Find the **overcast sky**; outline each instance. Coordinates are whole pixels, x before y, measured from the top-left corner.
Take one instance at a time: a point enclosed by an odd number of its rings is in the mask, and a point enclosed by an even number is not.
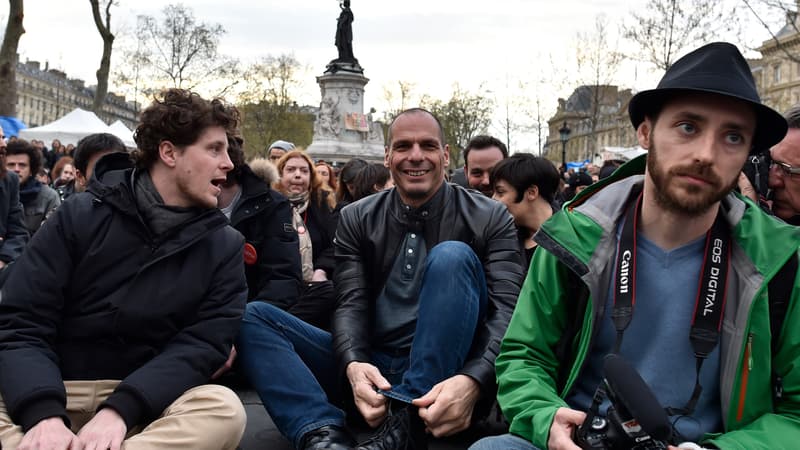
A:
[[[354,41],[354,52],[371,81],[366,87],[365,108],[373,106],[380,111],[388,106],[383,93],[384,87],[395,86],[398,80],[415,82],[415,93],[447,98],[455,81],[472,91],[482,86],[482,92],[502,106],[508,96],[519,97],[519,93],[504,86],[558,74],[559,81],[542,87],[548,100],[544,106],[551,113],[556,109],[556,96],[567,96],[575,86],[569,82],[574,59],[576,33],[593,30],[595,15],[605,14],[615,26],[628,16],[631,7],[643,7],[647,0],[400,0],[352,0]],[[298,60],[309,67],[300,103],[319,104],[319,94],[314,79],[337,54],[333,41],[339,9],[337,0],[194,0],[183,2],[192,8],[198,21],[220,23],[227,31],[221,42],[222,51],[247,62],[263,56],[293,53]],[[93,24],[89,0],[28,0],[25,5],[24,33],[19,46],[21,57],[45,62],[93,85],[103,44]],[[138,14],[158,16],[166,2],[150,0],[120,0],[112,10],[112,27],[120,29],[121,40],[135,32],[135,19]],[[642,65],[628,63],[621,69],[615,82],[627,87],[642,89],[653,87],[660,76]],[[9,15],[4,5],[3,19]]]

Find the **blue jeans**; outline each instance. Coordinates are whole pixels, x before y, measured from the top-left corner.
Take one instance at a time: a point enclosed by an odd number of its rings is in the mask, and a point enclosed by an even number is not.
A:
[[[505,435],[487,437],[480,440],[470,446],[468,450],[540,450],[532,444],[523,438],[510,434],[503,434]]]
[[[237,343],[241,367],[256,390],[278,429],[299,448],[305,433],[326,425],[344,426],[344,412],[337,406],[342,404],[341,380],[336,378],[337,370],[330,334],[312,326],[267,303],[254,302],[247,305]],[[405,400],[424,395],[437,383],[453,375],[464,366],[476,330],[485,313],[488,296],[482,265],[470,247],[463,243],[447,241],[435,246],[427,257],[419,299],[418,318],[410,353],[406,355],[374,352],[372,361],[394,386],[389,396]]]

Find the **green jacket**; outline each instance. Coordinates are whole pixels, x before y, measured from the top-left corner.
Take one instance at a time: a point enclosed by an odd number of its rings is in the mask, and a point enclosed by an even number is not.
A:
[[[510,431],[545,450],[554,414],[559,407],[567,407],[565,400],[579,374],[591,346],[599,309],[605,304],[614,264],[617,243],[615,227],[624,213],[625,201],[632,186],[643,181],[645,157],[640,157],[623,166],[611,177],[587,189],[544,224],[535,238],[541,248],[535,254],[496,362],[499,404],[511,424]],[[732,193],[722,200],[722,210],[732,230],[731,268],[728,276],[727,299],[720,342],[720,384],[724,434],[706,435],[703,440],[724,449],[758,449],[800,448],[800,318],[799,289],[793,290],[776,353],[772,356],[767,285],[769,281],[800,248],[800,229],[787,225],[764,213],[752,202]],[[784,385],[782,399],[774,405],[772,386],[773,364]],[[578,286],[568,286],[569,280],[581,280]]]

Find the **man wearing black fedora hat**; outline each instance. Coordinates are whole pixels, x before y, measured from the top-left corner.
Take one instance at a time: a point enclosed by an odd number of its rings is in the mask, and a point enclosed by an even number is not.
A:
[[[541,227],[534,239],[539,245],[496,361],[499,405],[510,422],[510,434],[478,441],[471,449],[586,449],[591,435],[606,448],[628,448],[651,437],[671,446],[686,448],[795,448],[800,439],[800,329],[794,326],[773,327],[773,304],[783,304],[784,324],[800,321],[798,289],[773,290],[773,279],[789,277],[789,287],[798,284],[796,271],[786,270],[797,259],[800,231],[767,215],[754,203],[731,191],[749,154],[781,141],[788,125],[780,114],[761,104],[748,64],[732,44],[712,43],[682,57],[666,73],[656,89],[640,92],[630,101],[629,114],[640,144],[649,153],[624,165],[611,176],[584,190]],[[619,354],[638,372],[660,405],[631,407],[644,396],[616,394],[617,411],[621,401],[645,417],[624,417],[641,421],[626,423],[619,440],[589,426],[603,423],[592,419],[610,414],[609,390],[599,389],[616,371],[606,371],[605,356]],[[629,375],[610,384],[630,386],[634,377]]]

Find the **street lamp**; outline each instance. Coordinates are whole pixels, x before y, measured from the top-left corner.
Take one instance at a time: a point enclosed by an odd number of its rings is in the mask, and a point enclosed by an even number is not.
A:
[[[562,174],[566,172],[566,144],[569,138],[571,131],[567,124],[565,120],[562,126],[559,130],[560,139],[562,144]]]

